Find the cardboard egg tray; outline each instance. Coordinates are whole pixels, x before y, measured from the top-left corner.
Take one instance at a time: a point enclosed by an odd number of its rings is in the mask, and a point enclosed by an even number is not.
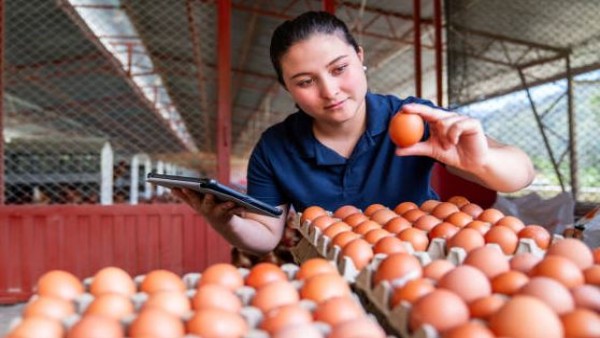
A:
[[[248,333],[244,338],[269,338],[271,334],[259,328],[264,317],[261,310],[251,305],[254,296],[257,292],[253,287],[247,286],[243,286],[234,291],[237,297],[238,296],[242,302],[242,308],[239,314],[244,318],[250,329]],[[89,291],[89,287],[94,277],[90,277],[83,280],[83,283],[86,288],[86,292],[77,297],[74,301],[75,305],[75,313],[62,320],[63,325],[67,331],[81,319],[87,308],[95,298]],[[131,300],[134,306],[134,313],[121,319],[121,323],[123,326],[124,332],[128,332],[129,327],[150,296],[144,292],[137,292],[131,296]],[[200,281],[202,277],[202,273],[189,273],[182,276],[186,289],[185,293],[190,301],[194,297]],[[296,288],[299,292],[303,282],[294,278],[300,266],[293,264],[285,264],[280,267],[286,274],[289,280]],[[316,321],[311,324],[326,337],[331,331],[331,327],[325,323]],[[305,299],[301,299],[298,304],[312,313],[316,308],[316,304],[313,301]],[[22,321],[22,317],[17,317],[12,319],[9,328],[9,332]],[[140,275],[133,278],[138,289],[146,275]],[[191,310],[181,318],[183,322],[187,322],[195,313]],[[244,279],[250,271],[245,268],[237,268]],[[363,307],[357,294],[353,293],[351,296]],[[183,338],[201,338],[194,334],[186,334]],[[371,314],[365,310],[368,317],[377,322],[377,319]],[[31,301],[39,296],[33,295],[30,300]],[[388,336],[388,338],[395,338],[395,336]]]

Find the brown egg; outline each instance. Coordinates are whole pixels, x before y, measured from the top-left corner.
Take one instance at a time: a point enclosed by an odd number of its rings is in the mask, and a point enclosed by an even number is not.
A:
[[[423,296],[435,290],[434,281],[430,279],[426,278],[417,278],[408,281],[403,285],[394,289],[391,297],[390,298],[390,308],[394,308],[403,301],[407,302],[411,304],[413,303]]]
[[[399,216],[398,214],[397,214],[393,211],[387,208],[383,209],[381,209],[374,212],[370,217],[371,220],[376,222],[382,226],[392,219]]]
[[[378,223],[374,221],[370,220],[367,220],[362,222],[353,228],[353,231],[358,234],[363,235],[367,233],[369,231],[375,229],[379,229],[383,227]]]
[[[411,227],[411,222],[410,222],[403,217],[402,216],[398,216],[398,217],[393,218],[386,223],[382,228],[392,233],[396,234],[405,229]]]
[[[98,315],[110,317],[120,320],[134,313],[135,311],[134,305],[130,297],[124,295],[119,293],[103,293],[94,299],[85,310],[85,315]]]
[[[561,319],[565,332],[565,337],[576,337],[587,338],[600,337],[600,316],[596,313],[587,309],[575,309],[575,310],[562,316]]]
[[[248,325],[243,317],[239,314],[219,309],[212,308],[214,309],[205,309],[197,311],[195,313],[186,323],[187,332],[193,334],[206,338],[233,337],[245,337],[249,330]]]
[[[573,288],[570,290],[574,300],[576,307],[589,309],[600,313],[600,288],[592,285],[585,284]]]
[[[422,203],[418,208],[426,213],[431,213],[435,207],[441,203],[441,201],[430,199],[432,200],[427,200]]]
[[[305,280],[300,290],[300,294],[301,298],[311,300],[318,304],[333,297],[341,297],[339,296],[347,297],[351,295],[351,291],[347,282],[337,273],[325,273],[313,276]]]
[[[288,280],[287,276],[283,270],[277,265],[272,263],[266,262],[262,262],[253,266],[250,270],[248,274],[245,279],[245,285],[258,289],[263,285],[271,282],[278,281],[286,281]]]
[[[467,304],[479,298],[489,296],[491,293],[491,285],[485,274],[476,268],[468,265],[461,265],[450,271],[441,278],[437,284],[438,288],[446,289],[455,293],[463,299]]]
[[[333,214],[333,217],[344,220],[347,217],[352,214],[357,213],[362,213],[358,208],[352,205],[343,205],[336,209]]]
[[[96,296],[105,293],[117,293],[126,296],[132,296],[136,291],[136,285],[129,273],[118,267],[110,266],[101,269],[97,271],[92,280],[90,287],[90,293]]]
[[[456,212],[461,211],[460,210],[455,204],[447,202],[441,202],[431,211],[431,215],[432,215],[442,220],[444,220],[452,214]]]
[[[413,223],[413,227],[427,232],[431,230],[432,228],[441,223],[442,223],[442,220],[432,215],[427,214],[420,217]]]
[[[555,279],[560,282],[569,289],[580,285],[584,284],[584,277],[582,271],[570,260],[561,256],[545,256],[530,272],[530,276],[535,277],[549,277]]]
[[[44,296],[58,297],[69,301],[73,300],[84,292],[84,287],[82,282],[74,275],[69,272],[60,270],[52,270],[45,273],[38,279],[37,286],[37,295]]]
[[[585,283],[593,285],[600,286],[600,265],[596,264],[589,267],[584,270],[584,275]]]
[[[185,293],[177,291],[162,291],[151,294],[145,303],[143,307],[156,307],[172,314],[181,318],[188,314],[191,309],[191,304],[190,300]]]
[[[331,239],[332,238],[336,235],[342,232],[352,230],[352,227],[346,223],[342,221],[337,221],[332,224],[328,226],[324,231],[323,229],[323,235],[326,236]]]
[[[372,245],[373,245],[381,239],[385,237],[393,236],[395,235],[381,228],[377,229],[374,229],[367,232],[363,237],[363,239],[370,243]]]
[[[528,274],[533,268],[536,265],[542,260],[542,257],[537,256],[532,253],[527,252],[523,252],[515,255],[510,259],[510,266],[511,270],[515,270]]]
[[[505,226],[509,228],[518,234],[525,226],[525,224],[521,220],[514,216],[506,215],[508,216],[504,216],[496,221],[495,223],[491,222],[489,222],[495,225],[493,226]]]
[[[473,220],[463,227],[468,228],[476,230],[482,234],[483,235],[484,235],[489,231],[492,226],[490,223],[481,221],[479,220]]]
[[[343,221],[345,222],[353,228],[357,226],[363,222],[369,220],[368,216],[367,216],[361,212],[357,212],[355,213],[350,215],[344,218]]]
[[[53,337],[64,337],[64,328],[60,321],[46,317],[38,316],[25,318],[21,321],[13,328],[11,330],[9,334],[6,338],[30,338]]]
[[[153,270],[146,274],[141,283],[140,288],[141,291],[150,294],[161,291],[176,291],[183,292],[186,290],[186,286],[180,276],[170,271],[162,269],[156,269],[158,270]]]
[[[475,267],[484,273],[490,280],[499,274],[508,271],[510,268],[508,259],[500,249],[496,247],[487,245],[473,249],[468,253],[463,262],[463,264],[469,265]]]
[[[311,323],[309,324],[300,324],[286,327],[276,332],[271,335],[272,338],[325,338],[325,337],[318,328]]]
[[[441,338],[495,338],[495,335],[483,324],[479,322],[475,321],[471,321],[456,327],[446,332]]]
[[[407,252],[407,250],[403,243],[399,238],[392,236],[388,236],[383,238],[382,238],[375,243],[372,249],[373,249],[374,254],[384,254],[389,255],[394,253],[403,252]]]
[[[271,334],[285,328],[291,326],[311,323],[313,318],[311,312],[305,308],[302,307],[298,304],[288,304],[271,310],[264,314],[264,318],[260,323],[259,328]]]
[[[114,338],[118,338],[125,337],[124,327],[121,324],[118,319],[99,315],[86,315],[71,327],[67,335],[67,338],[105,338],[109,337]]]
[[[448,239],[458,232],[459,228],[456,226],[450,223],[446,222],[441,222],[443,223],[438,224],[432,229],[428,233],[428,237],[430,241],[436,238]]]
[[[217,263],[209,266],[202,272],[201,277],[199,282],[199,286],[210,284],[218,284],[223,286],[233,291],[236,290],[244,285],[244,279],[242,275],[238,269],[234,265],[227,263]]]
[[[592,252],[588,246],[583,242],[574,238],[565,238],[554,243],[549,247],[546,254],[547,256],[554,255],[561,256],[569,259],[581,269],[583,270],[594,264],[594,258]]]
[[[75,306],[72,302],[62,298],[43,296],[38,296],[31,299],[25,306],[22,314],[24,318],[40,316],[47,317],[56,320],[62,320],[75,313]]]
[[[395,212],[399,215],[401,215],[405,213],[407,211],[413,209],[418,209],[419,207],[414,202],[406,201],[407,202],[402,202],[397,205],[394,209],[394,213]]]
[[[351,241],[345,245],[342,249],[340,253],[343,256],[347,256],[352,261],[354,265],[357,270],[361,270],[369,264],[374,255],[372,247],[370,243],[360,237]]]
[[[489,208],[484,210],[475,218],[478,220],[484,221],[494,225],[495,223],[505,216],[500,210],[493,208]]]
[[[323,214],[323,215],[318,216],[310,222],[310,226],[317,228],[322,231],[326,229],[331,225],[339,221],[337,218],[332,217],[327,214]]]
[[[456,267],[451,261],[444,259],[435,259],[428,264],[423,267],[423,277],[431,279],[435,281],[439,281],[442,277],[444,275],[448,272]]]
[[[378,203],[375,203],[370,205],[366,208],[365,209],[363,213],[367,216],[371,217],[376,211],[384,209],[387,209],[387,207],[383,205]]]
[[[185,333],[185,329],[183,321],[176,316],[169,313],[163,310],[154,307],[152,308],[147,308],[140,311],[129,327],[129,336],[134,337],[148,335],[154,337],[182,337]]]
[[[360,238],[361,238],[361,235],[356,233],[352,231],[343,231],[335,236],[329,243],[329,249],[333,248],[336,245],[341,248],[342,248],[348,243],[355,239]]]
[[[452,224],[458,227],[464,227],[468,224],[473,221],[473,217],[466,213],[461,211],[457,211],[449,215],[444,221]]]
[[[388,256],[383,259],[378,266],[373,276],[373,285],[378,285],[382,280],[392,281],[399,278],[418,278],[422,276],[422,268],[418,259],[413,255],[406,253],[396,253]]]
[[[326,210],[319,206],[314,205],[308,207],[304,210],[303,210],[301,214],[300,219],[301,224],[303,224],[307,221],[311,221],[318,217],[322,215],[327,214]]]
[[[410,243],[415,251],[423,251],[427,250],[429,244],[429,240],[427,236],[427,233],[419,229],[415,228],[408,228],[395,235],[401,240]]]
[[[561,321],[556,313],[542,301],[534,297],[530,296],[517,295],[506,302],[489,320],[489,327],[495,335],[516,338],[530,338],[534,337],[555,338],[562,338],[564,332]]]
[[[361,305],[357,301],[350,297],[334,297],[318,304],[313,313],[314,320],[322,322],[332,326],[334,326],[345,321],[352,320],[362,317],[365,313]]]
[[[385,332],[380,325],[376,321],[369,318],[370,317],[363,316],[363,317],[348,321],[346,321],[332,327],[328,338],[339,338],[358,337],[381,338],[386,338],[387,336]]]
[[[447,202],[455,204],[456,206],[460,208],[468,204],[470,204],[470,202],[466,197],[458,195],[454,196],[453,196],[448,199]]]
[[[284,305],[295,304],[299,302],[300,298],[297,290],[293,284],[287,280],[285,281],[275,281],[264,285],[257,289],[256,293],[252,299],[251,305],[266,313],[273,309]]]
[[[437,289],[420,298],[414,303],[409,315],[409,327],[413,332],[419,328],[424,324],[428,324],[434,327],[438,332],[443,333],[455,327],[457,327],[465,323],[469,320],[469,310],[465,302],[457,295],[450,291],[442,289]]]
[[[530,281],[521,288],[518,293],[520,295],[526,295],[535,297],[541,300],[556,312],[557,314],[562,315],[572,311],[575,307],[574,301],[569,290],[556,280],[546,277],[535,277],[530,279]]]
[[[453,236],[447,241],[447,249],[458,247],[463,248],[467,253],[476,248],[481,247],[485,244],[484,237],[476,230],[468,228],[462,228]]]
[[[420,209],[411,209],[402,214],[402,216],[412,224],[413,223],[419,218],[426,214],[426,212],[425,212]]]
[[[294,278],[298,280],[303,280],[311,277],[318,274],[323,273],[337,273],[337,269],[335,265],[331,264],[333,263],[323,258],[316,257],[310,258],[301,263],[297,272]]]
[[[505,226],[493,226],[485,233],[484,237],[485,243],[491,243],[498,244],[506,255],[512,255],[516,251],[518,244],[519,239],[516,233],[511,229]]]
[[[483,208],[482,208],[478,205],[474,203],[470,203],[460,207],[460,210],[468,214],[475,219],[476,218],[483,212]]]
[[[239,312],[243,305],[241,300],[234,292],[234,291],[220,284],[205,284],[199,286],[191,300],[192,309],[198,310],[210,308],[217,308],[232,312]]]
[[[550,233],[543,227],[539,225],[535,225],[531,224],[533,225],[528,225],[521,229],[518,233],[518,238],[528,238],[533,239],[537,246],[538,247],[544,250],[546,250],[550,244],[552,238]]]
[[[529,277],[525,273],[518,271],[514,270],[510,270],[501,273],[497,275],[491,280],[492,292],[507,295],[512,295],[518,292],[520,289],[522,287],[529,282]]]
[[[597,248],[592,249],[593,259],[594,257],[594,263],[596,264],[600,264],[600,247],[595,247]]]
[[[503,306],[506,302],[508,298],[499,294],[490,294],[490,295],[476,299],[468,304],[469,310],[471,317],[476,319],[487,320]]]

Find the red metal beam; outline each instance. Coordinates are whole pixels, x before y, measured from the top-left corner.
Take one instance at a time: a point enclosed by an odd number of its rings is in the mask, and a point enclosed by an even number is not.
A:
[[[415,92],[417,97],[422,97],[422,69],[421,46],[421,31],[420,27],[421,23],[421,4],[420,0],[413,0],[413,5],[414,45],[414,54],[415,72],[414,70],[415,78]]]
[[[323,8],[323,10],[329,13],[334,14],[335,14],[336,8],[335,4],[335,0],[322,0]]]
[[[218,53],[218,106],[217,129],[217,178],[222,182],[229,183],[230,179],[231,128],[231,0],[220,0],[217,5],[218,7],[218,39],[217,43]]]

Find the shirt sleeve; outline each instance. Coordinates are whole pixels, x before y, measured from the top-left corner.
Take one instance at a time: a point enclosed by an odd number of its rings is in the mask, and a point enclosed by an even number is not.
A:
[[[269,141],[263,135],[255,147],[249,160],[247,172],[247,185],[249,195],[271,205],[275,205],[275,206],[287,203],[282,193],[277,184],[276,178],[273,167],[268,157]]]

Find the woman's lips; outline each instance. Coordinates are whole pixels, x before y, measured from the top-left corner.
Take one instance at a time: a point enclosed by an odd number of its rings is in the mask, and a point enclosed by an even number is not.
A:
[[[340,107],[344,104],[345,100],[342,100],[330,105],[323,107],[327,110],[336,109]]]

